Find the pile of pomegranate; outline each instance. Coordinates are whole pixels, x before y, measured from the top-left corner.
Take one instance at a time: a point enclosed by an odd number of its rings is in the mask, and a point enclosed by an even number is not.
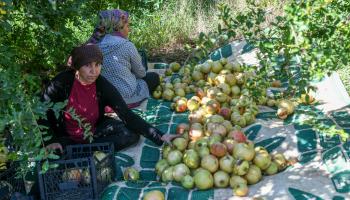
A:
[[[181,67],[176,63],[172,63],[170,68],[166,71],[166,75],[170,75],[174,72],[178,72],[180,76],[169,81],[164,80],[153,94],[154,98],[172,101],[171,108],[177,112],[189,111],[188,123],[178,124],[176,131],[178,137],[172,141],[171,145],[164,145],[162,149],[162,158],[157,162],[155,170],[162,182],[178,181],[185,188],[190,189],[194,188],[203,189],[232,187],[234,195],[241,196],[246,196],[249,190],[248,185],[255,184],[261,180],[264,175],[273,175],[285,169],[288,165],[288,161],[283,154],[279,153],[270,154],[264,147],[256,146],[249,140],[241,129],[255,122],[255,118],[259,111],[258,105],[278,106],[277,115],[282,120],[294,112],[294,102],[286,99],[275,99],[266,95],[267,88],[261,88],[262,96],[255,100],[251,97],[250,92],[246,87],[246,81],[255,75],[251,72],[245,72],[239,62],[229,62],[225,57],[217,61],[210,60],[195,66],[188,65]],[[271,87],[280,87],[281,83],[277,81],[271,82]],[[196,94],[187,100],[185,96],[190,93]]]

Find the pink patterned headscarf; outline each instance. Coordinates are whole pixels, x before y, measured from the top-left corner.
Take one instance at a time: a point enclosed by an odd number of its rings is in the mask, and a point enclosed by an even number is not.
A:
[[[128,21],[129,17],[129,16],[128,12],[122,10],[116,9],[112,10],[107,10],[99,12],[98,17],[99,17],[98,22],[91,37],[90,38],[87,42],[88,43],[97,43],[101,41],[106,34],[110,34],[122,37],[125,37],[120,31]]]

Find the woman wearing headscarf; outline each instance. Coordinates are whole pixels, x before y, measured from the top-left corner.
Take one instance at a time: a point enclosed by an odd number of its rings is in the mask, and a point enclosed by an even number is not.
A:
[[[149,97],[150,93],[152,93],[159,84],[159,74],[152,72],[146,72],[145,68],[142,64],[142,60],[134,44],[127,39],[130,31],[129,22],[130,24],[129,14],[125,11],[116,9],[112,10],[101,11],[99,14],[99,20],[92,36],[87,42],[97,44],[102,50],[104,58],[103,63],[102,74],[107,80],[111,82],[113,86],[117,88],[130,108],[138,106],[144,100]]]

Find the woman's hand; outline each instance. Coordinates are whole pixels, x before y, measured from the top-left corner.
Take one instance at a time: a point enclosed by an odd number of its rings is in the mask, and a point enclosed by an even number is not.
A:
[[[171,141],[176,138],[181,137],[181,135],[179,134],[166,134],[162,136],[161,139],[162,141],[170,145],[171,145]]]
[[[48,145],[47,144],[46,149],[49,149],[54,150],[59,149],[61,154],[62,152],[63,154],[63,149],[61,144],[59,143],[52,143]]]

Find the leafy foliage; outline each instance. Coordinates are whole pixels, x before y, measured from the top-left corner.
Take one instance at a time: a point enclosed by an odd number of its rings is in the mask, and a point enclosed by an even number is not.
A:
[[[48,160],[59,158],[50,150],[46,149],[44,143],[50,139],[51,135],[47,133],[47,128],[38,124],[38,119],[46,119],[46,111],[49,107],[54,110],[56,114],[66,105],[64,103],[60,104],[45,103],[41,102],[39,97],[41,90],[44,85],[42,80],[49,77],[57,71],[56,67],[59,63],[63,63],[69,52],[72,47],[86,40],[91,33],[93,20],[91,13],[96,13],[98,9],[105,7],[95,7],[82,1],[1,1],[0,20],[0,32],[2,36],[0,39],[0,76],[0,115],[2,116],[0,120],[0,134],[1,146],[11,147],[7,158],[14,160],[21,160],[23,173],[29,169],[32,161],[36,161],[43,160],[43,169],[48,169],[55,166],[49,164]],[[83,122],[82,126],[86,126]]]
[[[1,71],[0,76],[1,80],[0,87],[1,96],[0,97],[1,101],[0,105],[1,109],[0,113],[2,117],[0,120],[0,137],[4,141],[0,144],[11,148],[8,157],[8,159],[23,161],[22,166],[28,165],[28,162],[49,159],[54,159],[58,157],[51,151],[46,149],[43,142],[50,140],[51,136],[46,132],[47,127],[38,125],[39,118],[46,119],[46,109],[50,107],[56,112],[64,106],[64,104],[54,104],[41,102],[38,96],[34,96],[26,94],[25,81],[19,77],[11,70],[7,70],[5,71]],[[29,167],[21,167],[24,173]],[[6,143],[10,141],[10,145]]]

